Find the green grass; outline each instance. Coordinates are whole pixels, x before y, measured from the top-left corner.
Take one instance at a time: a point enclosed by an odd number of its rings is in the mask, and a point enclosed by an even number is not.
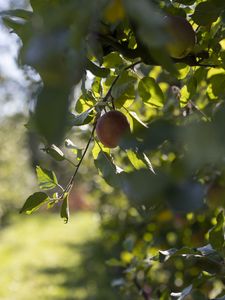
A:
[[[97,216],[92,213],[77,213],[72,216],[69,223],[64,225],[62,221],[58,216],[46,214],[47,215],[38,214],[31,216],[21,216],[13,220],[11,224],[0,232],[0,300],[35,300],[37,299],[46,300],[110,300],[118,299],[115,293],[110,286],[110,279],[105,264],[106,255],[99,240],[99,222]]]

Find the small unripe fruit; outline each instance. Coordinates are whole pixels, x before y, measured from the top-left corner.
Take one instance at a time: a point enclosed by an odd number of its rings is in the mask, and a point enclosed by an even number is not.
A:
[[[169,53],[171,57],[179,59],[186,57],[193,49],[195,45],[196,39],[195,31],[193,29],[189,22],[184,18],[179,16],[167,15],[166,17],[165,15],[166,28],[170,36],[171,40],[167,44],[167,48]]]
[[[111,148],[115,148],[119,145],[120,141],[125,134],[130,132],[130,128],[129,124],[125,115],[118,111],[109,111],[100,117],[97,121],[96,129],[96,133],[98,138],[104,146]]]

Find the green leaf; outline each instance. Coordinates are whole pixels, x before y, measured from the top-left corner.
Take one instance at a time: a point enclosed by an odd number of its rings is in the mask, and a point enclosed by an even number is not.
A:
[[[189,247],[184,247],[178,250],[174,248],[169,249],[161,251],[159,251],[159,260],[161,263],[166,261],[177,256],[181,256],[186,258],[190,256],[191,255],[199,255],[200,252],[194,249],[188,248]]]
[[[150,161],[145,153],[135,153],[135,152],[131,150],[126,150],[127,156],[131,163],[134,167],[137,170],[145,168],[147,168],[152,172],[155,174],[154,170]]]
[[[112,186],[115,187],[120,187],[120,181],[119,174],[121,173],[122,169],[121,169],[115,165],[111,158],[109,154],[104,151],[100,151],[98,154],[97,158],[95,160],[95,165],[102,175],[107,183]]]
[[[106,68],[102,68],[98,66],[89,60],[87,60],[86,65],[87,70],[88,70],[94,75],[98,77],[104,78],[108,76],[110,72],[110,69]]]
[[[215,96],[219,98],[223,98],[225,96],[225,92],[223,86],[224,88],[225,80],[225,74],[218,74],[211,76],[210,79],[209,79],[212,86],[212,91],[214,95]]]
[[[171,295],[172,299],[181,300],[185,299],[186,296],[190,294],[193,288],[192,284],[191,286],[190,284],[189,286],[182,290],[182,292],[178,293],[171,293]]]
[[[158,106],[163,106],[164,102],[165,102],[164,95],[161,89],[157,83],[156,82],[154,78],[150,77],[145,77],[141,79],[138,86],[138,91],[143,101],[149,104],[154,104]]]
[[[209,241],[213,248],[220,252],[221,251],[223,250],[224,245],[225,241],[224,236],[224,214],[222,210],[218,215],[216,219],[217,220],[217,224],[209,231]]]
[[[48,202],[49,198],[48,198],[47,194],[46,194],[42,192],[37,192],[28,197],[20,211],[20,213],[26,212],[24,213],[30,214],[36,210],[39,209],[40,206],[47,202]]]
[[[70,139],[66,139],[65,142],[65,147],[69,149],[76,150],[82,150],[82,148],[80,148],[73,143]]]
[[[140,156],[143,160],[145,164],[150,171],[155,174],[155,173],[154,169],[150,160],[147,156],[146,154],[141,152],[140,154],[139,152],[139,158]]]
[[[56,145],[52,144],[52,145],[43,149],[44,151],[54,159],[57,161],[61,161],[65,160],[65,158],[64,154]]]
[[[111,53],[105,56],[104,59],[104,66],[108,68],[114,68],[124,64],[125,61],[123,59],[120,55],[119,53],[115,52],[111,52]]]
[[[175,2],[186,5],[188,5],[188,6],[193,4],[197,1],[195,0],[175,0]]]
[[[122,72],[119,78],[116,83],[113,87],[111,93],[113,98],[116,99],[120,97],[127,91],[134,86],[135,83],[137,79],[133,76],[130,75],[128,71],[123,71],[125,72]]]
[[[146,166],[142,160],[138,157],[137,153],[135,153],[135,152],[131,150],[127,150],[127,152],[126,150],[127,156],[131,163],[134,167],[134,168],[138,170],[139,169],[145,168]]]
[[[196,24],[203,26],[209,25],[210,24],[216,21],[219,16],[221,11],[221,7],[213,0],[214,1],[206,1],[198,4],[195,9],[194,13],[192,16],[192,18]]]
[[[101,97],[103,92],[102,84],[101,80],[102,81],[100,77],[95,77],[92,84],[92,93],[93,93],[95,97],[99,98]]]
[[[61,206],[60,214],[61,218],[65,219],[64,220],[64,223],[68,223],[70,213],[69,212],[68,196],[68,194],[67,192],[64,196]]]
[[[82,156],[83,152],[83,149],[74,144],[71,140],[67,139],[65,141],[65,147],[72,150],[73,154],[75,155],[77,160],[80,160]]]
[[[40,189],[47,190],[49,190],[55,188],[58,184],[57,178],[54,172],[49,170],[43,169],[39,166],[36,167],[36,172],[39,185]]]
[[[76,112],[81,113],[85,112],[90,109],[96,104],[96,99],[92,96],[94,95],[89,92],[89,91],[84,95],[80,96],[76,103],[75,108]]]
[[[8,10],[2,11],[0,12],[0,16],[8,16],[20,18],[27,20],[31,20],[30,19],[33,14],[31,11],[20,9],[15,9],[13,10]]]
[[[142,126],[140,127],[148,128],[148,127],[138,116],[135,111],[131,111],[130,109],[129,114],[132,118],[134,122],[135,123],[138,123],[136,124],[134,124],[135,127],[135,125],[137,126],[137,124],[140,125]]]
[[[6,16],[3,16],[2,18],[5,25],[10,28],[23,40],[26,38],[26,32],[25,27],[26,29],[26,23],[25,21],[20,19],[21,20],[14,20],[10,17]]]
[[[90,113],[92,113],[94,109],[93,107],[78,115],[70,114],[69,122],[70,126],[79,126],[83,125],[88,124],[91,122],[94,117],[94,115]]]

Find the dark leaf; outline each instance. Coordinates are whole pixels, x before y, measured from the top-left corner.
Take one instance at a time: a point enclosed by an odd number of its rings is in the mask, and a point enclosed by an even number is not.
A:
[[[128,71],[124,71],[119,78],[116,83],[113,87],[111,93],[114,99],[116,99],[120,97],[131,88],[133,87],[136,81],[136,79],[135,77],[130,75]]]
[[[185,213],[195,211],[203,207],[204,206],[204,202],[205,190],[203,185],[198,183],[186,181],[175,186],[169,188],[167,201],[172,210],[179,212]]]
[[[67,192],[64,196],[61,206],[60,214],[61,218],[63,218],[65,223],[68,223],[69,217],[69,205],[68,200],[68,196]]]
[[[156,82],[154,78],[148,77],[144,77],[139,81],[138,90],[140,95],[143,101],[148,103],[150,104],[162,106],[164,102],[164,95],[161,89],[157,83]]]
[[[66,89],[61,86],[57,87],[51,87],[44,87],[39,96],[38,99],[35,111],[35,119],[37,128],[40,134],[46,139],[49,144],[59,144],[62,140],[66,131],[67,127],[67,119],[69,107],[69,89]]]
[[[95,159],[95,164],[97,168],[101,173],[105,180],[108,184],[114,187],[120,187],[120,179],[119,175],[122,170],[117,167],[113,162],[112,159],[108,153],[101,151],[100,151],[97,157],[97,159]]]
[[[120,174],[120,183],[124,192],[132,203],[140,208],[143,204],[147,208],[157,205],[161,202],[163,195],[168,184],[168,177],[163,174],[157,173],[153,174],[146,169],[142,169],[128,173],[124,172]]]
[[[93,74],[98,77],[104,78],[108,76],[110,72],[110,69],[106,68],[102,68],[98,66],[89,60],[87,60],[86,65],[87,70],[88,70]]]
[[[64,154],[56,145],[52,144],[52,145],[43,149],[48,154],[54,159],[57,161],[61,161],[65,160],[65,158]]]
[[[182,290],[182,292],[176,293],[171,293],[171,296],[173,300],[181,300],[185,299],[186,296],[190,294],[193,288],[192,284],[191,286],[190,284],[189,286]]]
[[[20,213],[26,212],[24,213],[30,214],[34,211],[36,210],[42,205],[47,202],[48,202],[49,198],[48,198],[47,194],[46,194],[42,192],[37,192],[29,196],[29,197],[24,204],[20,211]]]
[[[2,11],[0,12],[0,16],[8,16],[20,18],[27,20],[31,20],[30,19],[33,14],[31,11],[20,9],[15,9],[13,10],[8,10]]]
[[[214,1],[207,1],[200,3],[196,6],[194,14],[193,13],[192,18],[196,24],[203,26],[209,25],[210,24],[216,21],[219,16],[221,11],[221,7],[213,0]]]
[[[224,234],[224,214],[222,210],[218,215],[217,218],[217,223],[209,232],[209,241],[213,248],[220,252],[223,249],[225,241]]]
[[[86,111],[78,115],[70,114],[69,120],[68,122],[70,126],[79,126],[83,125],[88,124],[91,122],[94,117],[94,114],[92,113],[94,109],[95,108],[91,108]]]

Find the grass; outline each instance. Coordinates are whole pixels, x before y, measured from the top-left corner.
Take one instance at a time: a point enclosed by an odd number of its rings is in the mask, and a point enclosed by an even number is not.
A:
[[[22,216],[13,220],[11,225],[0,231],[0,260],[1,264],[0,283],[0,300],[35,300],[37,299],[48,300],[111,300],[118,299],[118,295],[110,288],[110,277],[105,265],[105,260],[107,256],[99,240],[99,222],[96,214],[90,213],[77,213],[71,217],[70,223],[64,225],[61,219],[55,215],[45,215],[39,214],[31,216]]]

